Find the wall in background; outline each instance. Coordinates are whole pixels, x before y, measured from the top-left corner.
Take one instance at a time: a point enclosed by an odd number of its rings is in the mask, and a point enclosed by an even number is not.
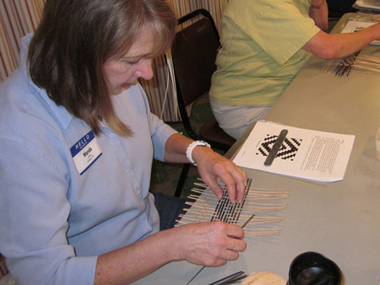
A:
[[[19,61],[19,51],[20,39],[25,35],[34,31],[38,24],[41,17],[45,0],[0,0],[0,82],[10,75],[18,65]],[[152,112],[159,116],[166,121],[179,121],[179,117],[176,108],[176,95],[169,74],[166,58],[163,56],[154,60],[153,67],[155,76],[152,80],[148,81],[141,80],[141,83],[146,91]],[[228,0],[166,0],[172,7],[178,17],[182,16],[198,8],[204,8],[210,11],[215,20],[217,26],[219,29],[222,12]]]
[[[0,62],[0,81],[2,81],[13,72],[14,69],[18,66],[19,60],[19,53],[20,39],[25,35],[34,31],[38,24],[41,17],[44,4],[44,0],[0,0],[0,55],[1,53]]]

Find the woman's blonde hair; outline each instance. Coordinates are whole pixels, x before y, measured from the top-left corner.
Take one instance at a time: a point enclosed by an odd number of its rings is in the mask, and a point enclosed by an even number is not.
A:
[[[171,46],[175,33],[176,20],[173,12],[164,0],[47,0],[45,5],[43,18],[32,39],[29,49],[28,57],[29,71],[31,78],[36,85],[46,90],[48,95],[56,104],[64,107],[74,116],[86,122],[97,135],[101,132],[100,122],[103,118],[111,128],[117,133],[124,136],[129,136],[133,134],[128,127],[119,120],[115,113],[112,103],[110,89],[103,68],[107,59],[123,56],[129,49],[137,38],[143,27],[148,27],[153,33],[155,40],[154,56],[160,55]]]

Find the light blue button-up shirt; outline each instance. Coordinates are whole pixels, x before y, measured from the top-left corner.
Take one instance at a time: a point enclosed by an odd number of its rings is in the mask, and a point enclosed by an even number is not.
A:
[[[0,252],[6,256],[8,266],[12,274],[23,284],[93,284],[97,256],[135,242],[158,231],[159,227],[159,217],[154,205],[154,198],[148,193],[149,188],[152,159],[163,160],[166,140],[176,132],[150,112],[148,102],[144,92],[139,84],[134,85],[119,95],[112,97],[117,115],[134,133],[132,137],[127,138],[118,136],[103,122],[102,133],[95,138],[101,150],[101,155],[81,175],[76,167],[70,149],[92,130],[84,121],[76,118],[49,99],[45,91],[38,88],[28,78],[25,64],[28,44],[32,35],[23,38],[21,57],[21,66],[0,86]]]

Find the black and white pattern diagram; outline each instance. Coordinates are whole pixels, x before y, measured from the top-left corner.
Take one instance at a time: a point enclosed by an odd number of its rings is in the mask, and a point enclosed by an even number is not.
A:
[[[280,158],[284,160],[288,160],[293,161],[295,157],[302,142],[302,139],[294,138],[290,138],[286,137],[278,152],[276,156],[276,158]],[[278,137],[278,135],[275,135],[267,134],[266,138],[262,141],[260,146],[259,147],[257,152],[256,155],[259,155],[268,156],[270,151],[272,148]]]

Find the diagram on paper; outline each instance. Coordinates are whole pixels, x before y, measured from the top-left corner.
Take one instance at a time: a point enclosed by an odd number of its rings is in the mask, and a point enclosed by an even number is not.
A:
[[[296,138],[285,138],[285,139],[278,152],[276,156],[276,158],[280,158],[280,159],[293,161],[296,156],[297,153],[302,142],[302,139]],[[261,144],[256,153],[256,155],[261,155],[265,157],[267,157],[278,137],[278,135],[275,135],[267,134],[266,138],[261,142]]]
[[[342,180],[344,176],[354,142],[354,136],[331,133],[298,128],[265,121],[258,121],[233,161],[239,166],[285,175],[293,176],[307,179],[330,182]],[[271,165],[263,165],[275,143],[280,133],[284,129],[288,130],[286,137],[276,155],[274,160]]]

